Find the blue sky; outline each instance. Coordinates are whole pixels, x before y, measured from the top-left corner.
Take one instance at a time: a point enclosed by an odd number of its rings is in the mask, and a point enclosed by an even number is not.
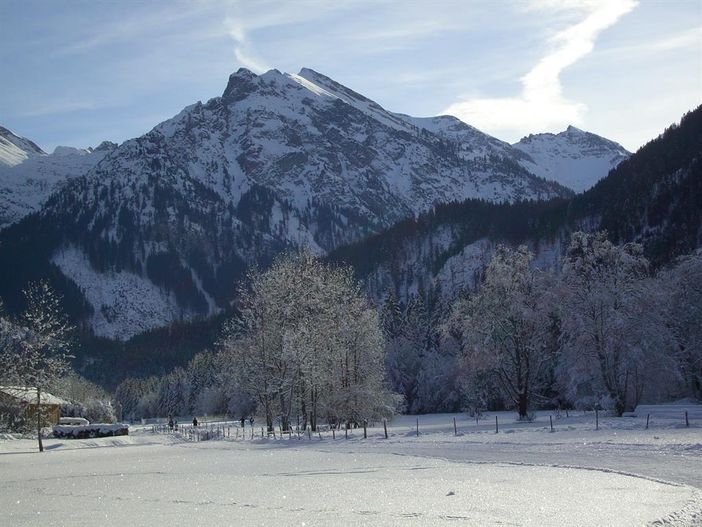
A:
[[[633,150],[655,136],[684,113],[702,103],[702,0],[574,0],[294,1],[63,1],[0,0],[0,123],[50,151],[57,145],[95,146],[103,140],[122,141],[142,134],[191,103],[220,95],[230,73],[243,66],[259,73],[271,68],[294,73],[308,66],[379,102],[389,110],[423,116],[450,113],[499,138],[512,142],[529,133],[561,131],[569,124],[606,136]]]

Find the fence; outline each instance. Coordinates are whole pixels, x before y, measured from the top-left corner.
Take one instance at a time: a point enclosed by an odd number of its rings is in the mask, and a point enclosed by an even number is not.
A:
[[[151,426],[151,432],[155,434],[174,434],[187,441],[197,442],[218,439],[226,439],[239,441],[259,439],[290,440],[356,439],[379,438],[389,439],[390,435],[419,436],[426,432],[451,433],[456,436],[477,432],[484,433],[492,431],[496,434],[509,433],[516,428],[530,427],[537,431],[541,430],[552,433],[559,432],[559,424],[568,424],[567,429],[571,429],[573,424],[579,424],[581,430],[600,431],[603,423],[616,428],[623,424],[627,429],[648,429],[671,427],[677,428],[695,426],[695,422],[699,424],[699,413],[685,409],[679,409],[676,413],[669,412],[663,417],[653,413],[639,414],[636,421],[629,421],[630,417],[612,418],[605,422],[599,411],[583,412],[570,411],[564,415],[559,411],[547,414],[543,413],[537,418],[533,416],[528,421],[520,421],[509,418],[507,414],[491,416],[483,415],[476,418],[465,416],[442,416],[434,415],[424,421],[421,416],[414,417],[404,416],[404,425],[394,425],[393,433],[388,432],[388,424],[385,419],[378,427],[375,423],[362,422],[356,428],[319,426],[315,432],[309,427],[292,426],[287,431],[278,426],[269,431],[263,426],[254,427],[247,424],[242,428],[238,421],[226,422],[202,423],[196,427],[190,424],[178,425],[171,428],[166,424],[159,423]]]

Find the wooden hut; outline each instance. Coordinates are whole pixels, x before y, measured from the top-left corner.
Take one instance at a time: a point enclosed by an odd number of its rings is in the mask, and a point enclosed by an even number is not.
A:
[[[12,386],[0,386],[0,403],[4,406],[9,406],[13,405],[23,408],[27,418],[30,419],[36,416],[36,413],[39,408],[37,404],[37,389],[34,387]],[[58,424],[60,416],[60,406],[68,402],[47,392],[42,392],[40,400],[41,413],[47,425],[53,425]]]

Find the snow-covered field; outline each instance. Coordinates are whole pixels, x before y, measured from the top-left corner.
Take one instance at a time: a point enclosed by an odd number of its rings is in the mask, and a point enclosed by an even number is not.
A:
[[[131,436],[88,440],[47,440],[45,454],[32,453],[36,445],[30,440],[0,441],[0,505],[6,525],[91,525],[108,523],[202,525],[214,523],[225,525],[328,525],[336,522],[351,525],[437,525],[457,522],[466,525],[646,525],[662,519],[673,525],[702,525],[702,423],[693,420],[687,429],[675,411],[669,416],[652,417],[649,430],[644,429],[646,418],[600,418],[600,430],[595,430],[594,415],[580,413],[556,420],[551,434],[548,414],[540,414],[534,423],[517,423],[510,413],[497,414],[501,431],[495,435],[493,413],[479,422],[460,414],[419,416],[419,437],[416,433],[417,417],[403,416],[389,424],[389,438],[385,440],[381,422],[370,428],[364,441],[362,429],[352,430],[347,441],[342,433],[287,439],[245,439],[230,439],[191,443],[176,435],[151,434],[150,427],[133,427]],[[457,417],[457,436],[452,425]]]

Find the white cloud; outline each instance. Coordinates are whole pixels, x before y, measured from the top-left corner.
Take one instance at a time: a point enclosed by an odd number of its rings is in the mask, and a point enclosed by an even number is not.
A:
[[[248,50],[241,46],[237,46],[234,50],[235,57],[238,63],[256,73],[262,73],[271,69],[272,68],[254,56],[250,55]]]
[[[243,25],[239,20],[232,18],[227,18],[225,21],[226,26],[228,27],[229,35],[235,42],[234,55],[239,64],[257,73],[262,73],[271,69],[264,61],[257,57],[250,44],[247,38],[245,29]]]
[[[587,3],[590,12],[584,20],[557,33],[551,40],[552,49],[521,79],[522,89],[520,96],[501,98],[476,98],[455,103],[446,108],[443,113],[454,115],[466,122],[488,132],[514,141],[528,132],[539,131],[554,131],[568,124],[581,124],[587,108],[583,103],[567,99],[562,93],[561,72],[591,52],[598,35],[605,29],[613,25],[624,15],[637,6],[636,0],[605,0],[596,4]]]

